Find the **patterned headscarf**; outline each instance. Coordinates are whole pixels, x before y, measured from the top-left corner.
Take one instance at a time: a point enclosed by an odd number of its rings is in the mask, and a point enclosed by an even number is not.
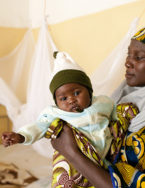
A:
[[[145,27],[141,29],[131,38],[134,39],[135,39],[145,44]]]

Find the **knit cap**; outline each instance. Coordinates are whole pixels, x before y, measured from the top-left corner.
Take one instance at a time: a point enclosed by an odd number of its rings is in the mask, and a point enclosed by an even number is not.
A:
[[[93,93],[92,85],[90,79],[78,64],[65,52],[54,52],[55,57],[54,64],[54,68],[51,76],[51,80],[50,85],[49,87],[52,94],[55,100],[55,93],[56,89],[57,89],[61,86],[65,84],[72,83],[77,83],[84,86],[88,89],[89,92],[91,97],[92,97],[92,91]]]

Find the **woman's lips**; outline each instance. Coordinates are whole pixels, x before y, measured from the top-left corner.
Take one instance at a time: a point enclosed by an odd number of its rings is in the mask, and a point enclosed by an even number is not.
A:
[[[131,78],[135,75],[128,72],[126,72],[125,77],[127,78]]]

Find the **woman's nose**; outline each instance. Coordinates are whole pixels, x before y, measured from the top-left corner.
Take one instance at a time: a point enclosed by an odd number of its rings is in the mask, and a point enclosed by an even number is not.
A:
[[[127,57],[126,62],[125,64],[126,68],[133,68],[134,66],[134,59],[130,57]]]

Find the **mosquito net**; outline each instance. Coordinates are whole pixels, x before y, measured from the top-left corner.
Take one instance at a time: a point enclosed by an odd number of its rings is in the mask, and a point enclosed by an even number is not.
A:
[[[38,40],[35,46],[35,44],[32,33],[32,29],[28,30],[20,44],[7,56],[0,59],[0,104],[4,105],[7,109],[8,114],[13,123],[13,129],[16,130],[22,126],[28,123],[34,122],[38,116],[38,115],[46,105],[50,105],[53,104],[52,96],[49,91],[49,84],[50,74],[52,70],[53,66],[53,56],[52,58],[53,51],[57,50],[55,45],[49,33],[47,25],[45,22],[43,22],[39,32]],[[92,74],[91,78],[93,85],[95,95],[104,94],[110,95],[115,88],[119,85],[123,78],[124,74],[124,64],[127,53],[127,49],[131,38],[136,31],[137,22],[139,21],[137,17],[131,24],[127,34],[126,34],[122,40],[109,56],[108,56],[104,62],[102,62],[95,72]],[[46,156],[52,156],[53,150],[49,141],[44,139],[42,139],[33,145],[36,150],[40,153]],[[23,100],[26,96],[26,103],[23,102]],[[8,74],[3,74],[4,71]]]

